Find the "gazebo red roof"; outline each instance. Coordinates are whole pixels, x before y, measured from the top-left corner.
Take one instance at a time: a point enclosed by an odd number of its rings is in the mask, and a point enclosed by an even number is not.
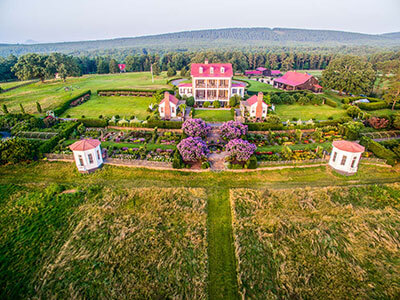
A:
[[[79,141],[78,141],[69,146],[69,148],[73,151],[84,151],[93,149],[100,145],[101,143],[99,140],[95,139],[84,139]]]
[[[336,148],[340,150],[348,152],[357,153],[364,152],[365,148],[357,143],[343,140],[338,140],[340,141],[333,141],[332,145]]]
[[[311,78],[312,78],[312,76],[308,74],[300,73],[292,71],[287,71],[282,77],[275,79],[275,83],[276,82],[292,86],[295,86],[300,85],[304,83]]]

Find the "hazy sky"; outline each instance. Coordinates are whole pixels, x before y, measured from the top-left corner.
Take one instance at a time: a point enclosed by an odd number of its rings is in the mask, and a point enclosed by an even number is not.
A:
[[[400,32],[400,0],[195,0],[37,0],[0,0],[0,43],[20,43],[30,39],[41,42],[72,41],[127,37],[190,30],[235,27],[280,27],[314,29],[327,29],[369,33]]]

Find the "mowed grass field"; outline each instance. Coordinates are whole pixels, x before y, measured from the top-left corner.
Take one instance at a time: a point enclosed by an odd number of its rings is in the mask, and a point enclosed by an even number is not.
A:
[[[86,75],[79,77],[68,78],[66,82],[59,80],[48,80],[43,83],[39,82],[4,93],[0,94],[0,105],[6,104],[10,112],[20,112],[19,104],[22,104],[27,113],[37,113],[36,106],[36,102],[39,102],[44,111],[56,108],[66,100],[89,89],[94,93],[99,89],[123,88],[158,89],[170,87],[166,83],[168,78],[165,71],[160,76],[156,76],[153,84],[150,72],[136,72],[134,73],[111,74],[99,75]]]
[[[231,120],[233,120],[230,110],[215,110],[211,109],[209,110],[201,109],[197,109],[196,108],[194,117],[196,118],[200,118],[207,122],[225,122]]]
[[[294,118],[300,119],[304,121],[314,118],[318,120],[328,120],[329,117],[333,117],[333,119],[337,119],[343,117],[347,115],[345,110],[340,107],[333,108],[327,105],[313,106],[315,105],[304,105],[296,104],[286,105],[282,104],[280,105],[276,105],[275,108],[276,113],[281,119],[285,121],[289,119],[290,121]]]
[[[400,235],[400,183],[387,185],[344,188],[339,187],[274,190],[272,189],[258,190],[245,189],[231,190],[230,197],[234,219],[235,245],[237,258],[239,262],[238,273],[240,285],[240,292],[244,299],[398,299],[400,292]]]
[[[13,87],[21,85],[30,81],[31,81],[33,80],[28,80],[26,81],[16,81],[0,83],[0,88],[4,89],[8,89]]]
[[[78,106],[68,109],[62,116],[69,116],[73,118],[81,118],[83,115],[87,118],[98,118],[100,115],[110,117],[117,115],[128,118],[134,116],[138,119],[143,120],[149,115],[147,109],[151,103],[156,103],[152,97],[133,97],[123,96],[125,97],[117,96],[97,96],[96,94],[91,96],[90,100]]]
[[[62,185],[54,184],[47,187],[26,187],[11,185],[0,185],[1,193],[0,227],[1,237],[0,294],[2,299],[30,298],[35,297],[46,299],[54,298],[61,299],[75,298],[96,299],[146,299],[187,298],[206,299],[208,270],[206,220],[206,196],[204,190],[189,188],[165,188],[117,189],[93,185],[66,190]]]

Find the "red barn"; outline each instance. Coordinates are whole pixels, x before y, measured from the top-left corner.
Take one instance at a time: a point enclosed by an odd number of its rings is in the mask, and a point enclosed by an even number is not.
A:
[[[281,77],[274,80],[274,87],[286,90],[309,90],[317,93],[322,92],[322,87],[318,84],[318,80],[310,74],[299,73],[294,71],[287,72]]]

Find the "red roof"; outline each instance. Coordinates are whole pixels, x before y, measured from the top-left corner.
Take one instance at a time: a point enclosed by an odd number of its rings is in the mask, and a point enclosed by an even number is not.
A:
[[[281,74],[281,71],[279,70],[271,70],[271,75],[277,75]]]
[[[232,83],[232,87],[244,87],[247,85],[244,83]]]
[[[343,140],[339,140],[341,141],[333,141],[332,145],[336,148],[340,150],[348,152],[357,153],[364,152],[365,148],[357,143]]]
[[[319,84],[314,84],[314,87],[322,89],[322,86],[318,85]]]
[[[191,66],[191,75],[195,77],[232,77],[233,73],[232,64],[228,63],[193,63]],[[224,72],[222,73],[220,68],[224,68]],[[200,67],[204,70],[200,73]],[[213,73],[210,72],[213,67]]]
[[[274,82],[277,82],[292,86],[295,86],[300,85],[304,83],[309,80],[312,76],[308,74],[295,72],[294,71],[290,71],[288,72],[287,72],[281,77],[274,80]]]
[[[177,87],[192,87],[192,83],[181,83],[177,85],[179,86]]]
[[[84,151],[93,149],[100,145],[101,143],[99,140],[95,139],[84,139],[79,141],[78,141],[69,146],[69,148],[73,151]]]
[[[245,75],[262,75],[262,72],[261,71],[253,70],[246,70],[245,73]]]
[[[165,92],[164,97],[164,99],[159,103],[161,104],[165,102],[167,96],[169,97],[169,101],[176,105],[177,105],[179,101],[176,97],[172,95],[167,92]]]
[[[258,71],[262,71],[261,72],[266,70],[268,69],[263,67],[259,67],[255,69]]]

